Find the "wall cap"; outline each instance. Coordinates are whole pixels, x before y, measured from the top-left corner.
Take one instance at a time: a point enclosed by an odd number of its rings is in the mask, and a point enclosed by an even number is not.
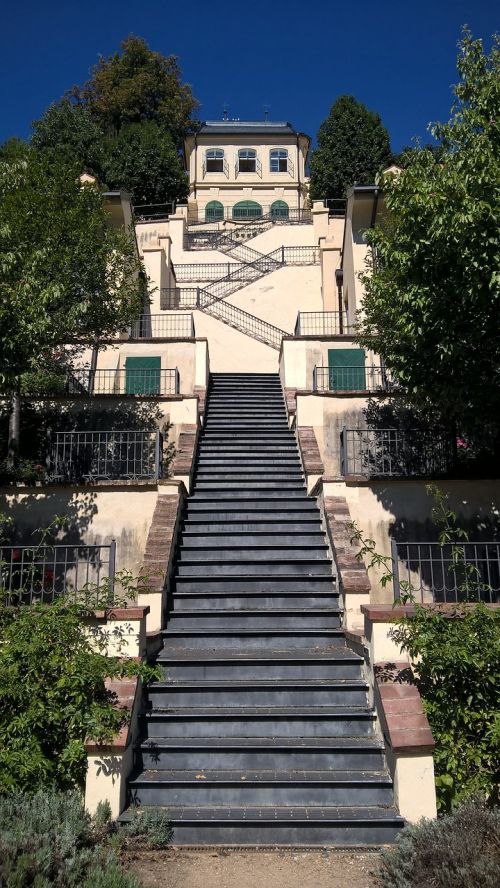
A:
[[[408,663],[400,662],[382,662],[374,664],[375,687],[379,705],[385,724],[385,737],[394,754],[402,756],[431,755],[435,747],[435,742],[426,716],[424,712],[421,697],[415,684],[412,670]]]
[[[361,605],[361,611],[372,623],[379,622],[392,622],[402,618],[414,615],[416,609],[414,605],[398,605],[392,606],[384,604],[370,604],[368,605]],[[433,603],[424,603],[419,605],[422,609],[453,615],[457,609],[461,610],[463,609],[470,610],[477,605],[473,602],[458,603],[460,604],[451,603],[447,604]],[[500,603],[485,603],[485,607],[492,610],[500,610]]]
[[[93,611],[93,616],[98,619],[119,620],[125,619],[134,620],[140,620],[145,618],[150,611],[149,605],[145,606],[117,607],[118,608],[111,607],[104,609],[100,609]]]

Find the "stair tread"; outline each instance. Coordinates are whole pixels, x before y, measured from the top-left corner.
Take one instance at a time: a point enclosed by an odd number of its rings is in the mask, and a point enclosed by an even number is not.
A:
[[[212,825],[218,822],[226,824],[239,823],[254,823],[275,825],[279,823],[323,823],[357,824],[364,821],[387,823],[393,823],[399,826],[404,826],[404,820],[394,807],[372,806],[347,807],[335,806],[243,806],[239,805],[207,806],[195,805],[197,806],[168,807],[169,818],[175,823],[208,823]],[[125,810],[120,817],[120,821],[126,822],[136,816],[134,807]],[[154,806],[159,809],[163,806]]]
[[[145,712],[145,717],[149,720],[157,718],[181,717],[188,718],[197,718],[201,716],[212,718],[219,716],[232,718],[236,716],[270,716],[271,718],[279,716],[285,717],[294,716],[311,716],[323,718],[326,716],[339,719],[348,719],[354,717],[361,717],[375,720],[375,715],[371,707],[358,705],[351,707],[343,705],[327,706],[318,705],[305,707],[301,705],[289,706],[253,706],[231,707],[207,706],[202,707],[178,708],[173,706],[163,709],[159,707]]]
[[[156,681],[149,687],[149,691],[193,688],[198,689],[210,688],[225,689],[245,689],[256,688],[271,689],[277,691],[288,688],[346,688],[367,689],[369,685],[362,679],[270,679],[220,680],[178,680]]]
[[[240,615],[243,617],[253,615],[260,615],[264,614],[269,616],[290,614],[295,615],[305,614],[310,616],[337,614],[343,610],[334,606],[328,608],[267,608],[263,609],[251,608],[227,608],[222,609],[218,608],[202,609],[179,609],[169,612],[169,618],[173,615],[194,617],[215,615],[216,616]]]
[[[355,737],[351,738],[337,737],[285,738],[263,737],[237,738],[217,738],[217,748],[223,748],[229,750],[250,749],[255,748],[263,751],[270,750],[296,750],[303,751],[308,749],[332,751],[337,749],[345,751],[350,750],[384,750],[384,743],[376,737]],[[146,751],[165,750],[172,748],[198,748],[213,751],[214,747],[214,742],[213,738],[182,737],[184,738],[159,738],[146,740],[141,743],[141,749]]]
[[[391,779],[386,771],[359,771],[307,770],[302,769],[294,770],[277,769],[269,770],[252,770],[248,769],[238,770],[201,769],[200,770],[170,769],[158,771],[150,769],[145,770],[129,781],[130,785],[135,786],[145,783],[182,783],[200,785],[207,785],[211,783],[231,783],[240,784],[244,782],[246,785],[291,783],[300,785],[327,784],[382,784],[391,785]]]
[[[267,650],[247,652],[227,651],[225,657],[222,649],[215,651],[205,651],[201,654],[199,649],[184,650],[182,654],[160,652],[157,659],[162,662],[169,661],[173,664],[196,661],[204,662],[208,661],[215,662],[245,663],[249,664],[280,661],[291,662],[313,662],[317,661],[350,662],[363,663],[362,657],[346,648],[337,648],[333,651],[310,649],[301,650],[299,655],[296,649],[292,651],[271,651]]]

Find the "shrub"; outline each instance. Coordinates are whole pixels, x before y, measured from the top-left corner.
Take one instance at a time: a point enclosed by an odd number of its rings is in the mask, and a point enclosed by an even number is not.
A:
[[[65,793],[38,792],[32,797],[17,792],[0,798],[0,884],[6,888],[48,888],[55,886],[62,888],[111,888],[138,888],[138,882],[121,871],[113,854],[103,841],[103,833],[98,830],[85,810],[80,796],[75,792]]]
[[[500,869],[500,810],[487,808],[480,800],[471,799],[462,804],[456,811],[435,821],[424,821],[417,825],[405,828],[400,835],[396,847],[382,854],[382,867],[379,880],[385,888],[479,888],[497,888]]]
[[[133,818],[123,829],[125,836],[130,837],[151,848],[159,848],[167,846],[171,841],[173,834],[173,830],[170,819],[167,812],[161,809],[153,809],[136,812]]]

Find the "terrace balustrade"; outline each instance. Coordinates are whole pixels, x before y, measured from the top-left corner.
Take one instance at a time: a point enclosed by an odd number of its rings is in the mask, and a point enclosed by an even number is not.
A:
[[[353,333],[354,328],[349,322],[347,312],[332,311],[322,312],[298,312],[294,333],[295,336],[319,336],[342,335],[348,335]]]
[[[390,376],[389,371],[379,365],[367,365],[365,366],[355,366],[333,367],[315,366],[313,373],[313,391],[318,392],[327,392],[384,391],[389,392],[397,389],[398,385]]]
[[[456,603],[470,601],[482,601],[486,603],[500,603],[500,541],[474,541],[459,543],[452,545],[442,545],[438,542],[406,542],[392,541],[392,558],[394,597],[396,601],[402,594],[410,591],[415,600],[421,603]]]
[[[72,482],[125,479],[134,480],[160,479],[163,473],[163,439],[160,431],[119,430],[103,431],[80,431],[56,432],[52,434],[47,457],[47,476],[53,482]]]
[[[455,438],[444,432],[421,429],[398,429],[394,428],[374,429],[348,429],[344,427],[341,433],[341,472],[346,477],[436,477],[448,475],[455,462]]]

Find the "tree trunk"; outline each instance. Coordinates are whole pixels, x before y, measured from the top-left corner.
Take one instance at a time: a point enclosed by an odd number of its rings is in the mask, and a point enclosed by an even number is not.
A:
[[[19,451],[20,435],[20,425],[21,403],[18,384],[15,391],[12,396],[11,407],[11,411],[9,419],[9,433],[8,448],[7,463],[9,467],[13,467],[16,463]]]

